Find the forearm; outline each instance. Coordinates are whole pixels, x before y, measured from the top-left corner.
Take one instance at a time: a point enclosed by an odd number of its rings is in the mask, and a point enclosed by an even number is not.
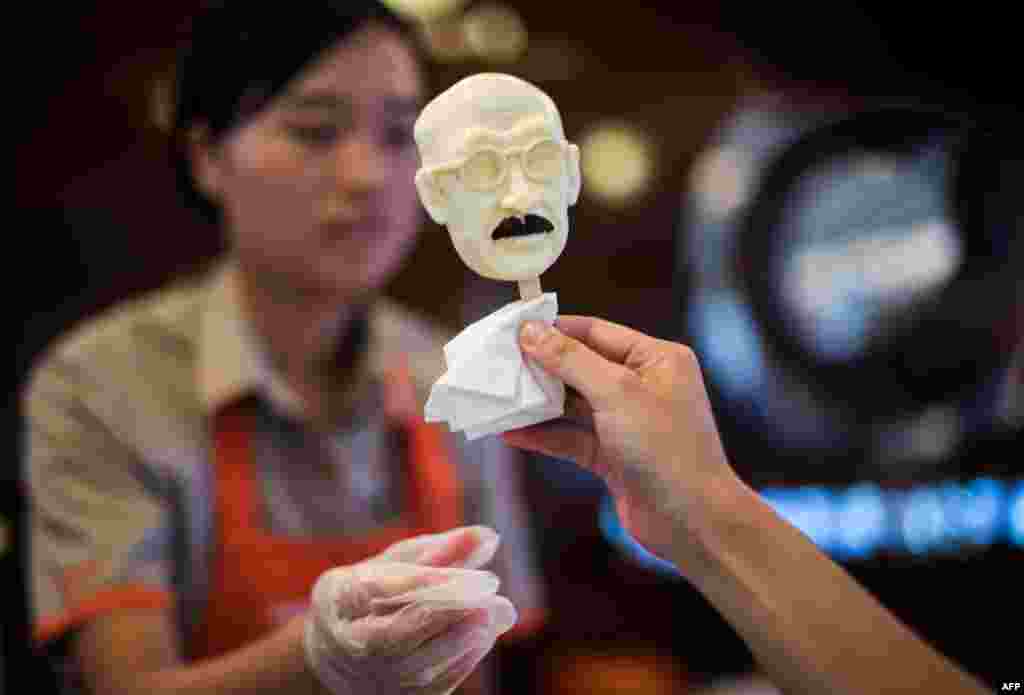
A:
[[[157,673],[154,684],[157,689],[148,691],[148,695],[161,695],[165,692],[181,695],[203,695],[216,693],[220,695],[260,695],[264,693],[278,695],[283,692],[298,695],[323,695],[327,693],[307,666],[302,644],[303,621],[297,618],[266,638],[253,643],[224,656],[197,663],[184,668],[175,669],[162,678]]]
[[[322,695],[326,692],[306,665],[302,640],[302,619],[293,620],[269,636],[225,655],[192,663],[181,663],[174,655],[166,626],[151,616],[133,616],[127,615],[92,626],[79,640],[79,659],[85,668],[93,692],[115,695],[249,695],[272,694]]]
[[[689,524],[671,558],[747,643],[762,669],[787,693],[874,694],[917,692],[952,694],[987,692],[980,684],[916,636],[799,531],[780,517],[750,489],[739,483],[704,500],[700,524]]]

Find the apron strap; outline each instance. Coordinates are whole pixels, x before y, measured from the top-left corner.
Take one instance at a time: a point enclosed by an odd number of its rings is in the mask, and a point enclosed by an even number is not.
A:
[[[442,530],[457,527],[462,516],[462,494],[450,449],[451,443],[440,425],[425,422],[422,417],[407,355],[403,354],[393,358],[389,367],[384,374],[383,385],[384,389],[383,404],[386,417],[400,424],[406,435],[409,452],[409,462],[413,468],[410,507],[418,510],[420,518],[425,520],[429,526]]]

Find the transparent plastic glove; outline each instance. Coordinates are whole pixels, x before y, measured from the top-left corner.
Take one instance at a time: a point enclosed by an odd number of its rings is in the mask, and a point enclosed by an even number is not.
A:
[[[497,546],[497,534],[480,528],[414,538],[395,545],[374,558],[355,565],[335,568],[321,575],[312,591],[312,607],[307,620],[304,643],[307,661],[325,687],[337,695],[370,692],[385,695],[411,694],[444,695],[451,692],[472,672],[502,634],[514,625],[518,615],[510,602],[497,594],[499,580],[493,573],[461,565],[488,562]],[[456,565],[445,567],[416,564],[402,559]]]
[[[491,561],[499,546],[500,536],[492,529],[485,526],[472,526],[459,528],[439,534],[426,534],[403,540],[392,545],[370,561],[404,562],[423,565],[459,567],[467,569],[479,569]]]

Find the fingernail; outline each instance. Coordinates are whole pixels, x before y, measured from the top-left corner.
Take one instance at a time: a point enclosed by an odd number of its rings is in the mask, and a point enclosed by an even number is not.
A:
[[[500,543],[500,537],[493,529],[483,526],[473,527],[476,533],[478,545],[470,555],[461,563],[463,567],[474,569],[481,567],[489,561],[494,555]]]
[[[523,323],[521,330],[521,338],[524,344],[530,346],[534,346],[539,343],[546,333],[550,332],[550,327],[545,323],[541,321],[531,320]]]
[[[500,635],[512,629],[517,623],[519,619],[518,612],[512,603],[505,597],[496,597],[492,606],[489,617],[494,630]]]

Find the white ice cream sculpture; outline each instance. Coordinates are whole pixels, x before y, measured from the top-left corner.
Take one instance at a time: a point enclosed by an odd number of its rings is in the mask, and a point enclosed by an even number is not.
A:
[[[432,219],[447,228],[458,255],[473,271],[488,279],[518,282],[521,298],[467,327],[444,347],[447,370],[434,385],[424,411],[427,422],[444,422],[470,440],[562,416],[564,408],[564,384],[524,358],[518,344],[519,326],[528,319],[553,323],[558,312],[556,293],[542,293],[539,278],[563,252],[569,233],[568,207],[577,202],[581,184],[578,148],[565,139],[560,114],[551,98],[532,84],[508,74],[482,73],[463,79],[433,99],[421,112],[414,128],[422,166],[415,176],[419,197]]]

